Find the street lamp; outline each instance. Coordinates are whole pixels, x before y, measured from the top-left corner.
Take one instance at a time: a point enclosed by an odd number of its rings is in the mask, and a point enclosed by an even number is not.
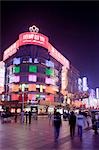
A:
[[[26,87],[27,89],[27,85],[25,84],[21,84],[20,87],[22,91],[22,111],[24,111],[24,93]]]

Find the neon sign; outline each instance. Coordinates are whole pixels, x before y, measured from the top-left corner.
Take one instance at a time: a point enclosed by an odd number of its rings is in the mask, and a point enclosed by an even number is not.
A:
[[[16,41],[16,42],[9,47],[9,48],[4,51],[3,60],[4,61],[11,56],[16,53],[19,46],[19,41]]]
[[[49,47],[48,46],[48,38],[45,36],[39,33],[33,32],[25,32],[27,33],[23,33],[19,35],[19,44],[20,46],[28,44],[32,44],[41,46],[45,48]]]
[[[3,61],[0,61],[0,94],[4,91],[4,87],[5,77],[5,65]]]
[[[49,43],[48,51],[49,51],[51,56],[53,57],[63,65],[67,67],[66,68],[70,69],[69,68],[69,61],[60,53]]]
[[[7,49],[4,51],[3,60],[4,61],[17,52],[17,49],[21,46],[29,44],[38,45],[43,47],[47,49],[48,49],[49,52],[52,57],[54,58],[64,66],[66,66],[67,69],[69,69],[69,61],[60,53],[48,42],[48,37],[45,36],[45,35],[35,32],[31,32],[33,31],[29,32],[26,32],[19,35],[19,40],[18,40]],[[34,27],[33,30],[34,31]]]

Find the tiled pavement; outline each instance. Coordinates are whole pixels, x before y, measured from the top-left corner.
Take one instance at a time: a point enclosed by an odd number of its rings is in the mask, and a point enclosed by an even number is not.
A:
[[[12,122],[13,123],[9,123],[1,124],[0,122],[0,150],[99,150],[99,135],[94,135],[94,134],[93,130],[88,130],[84,131],[82,141],[80,141],[80,140],[77,135],[76,135],[74,139],[72,141],[69,135],[69,128],[68,123],[67,121],[63,121],[59,139],[58,143],[56,143],[54,142],[53,129],[52,125],[49,121],[47,117],[39,117],[38,120],[32,120],[32,121],[31,125],[27,124],[28,125],[19,123],[21,122],[16,123]]]

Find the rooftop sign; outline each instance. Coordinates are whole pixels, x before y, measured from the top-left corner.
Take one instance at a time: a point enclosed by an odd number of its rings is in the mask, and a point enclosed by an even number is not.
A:
[[[35,26],[31,26],[33,27],[29,27],[29,31],[31,32],[26,32],[19,35],[19,39],[7,49],[4,51],[3,60],[4,61],[14,54],[16,53],[20,46],[26,45],[29,44],[37,45],[45,48],[49,51],[50,55],[54,58],[64,66],[69,69],[69,61],[60,53],[50,44],[48,40],[49,40],[48,37],[47,37],[44,35],[40,33],[38,33],[39,29]]]

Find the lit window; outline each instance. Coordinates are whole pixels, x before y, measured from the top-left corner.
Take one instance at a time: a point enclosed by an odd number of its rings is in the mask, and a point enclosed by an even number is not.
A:
[[[46,75],[50,75],[53,76],[54,74],[54,70],[46,68]]]
[[[35,75],[29,75],[28,78],[29,81],[36,82],[37,80],[37,76]]]
[[[28,91],[36,91],[36,84],[29,84],[28,87]]]
[[[46,78],[45,81],[46,84],[51,84],[49,82],[49,78]]]
[[[46,60],[46,66],[49,67],[54,67],[54,63],[51,61]]]
[[[28,94],[28,100],[35,100],[36,99],[36,95],[34,94]]]
[[[34,60],[34,63],[39,63],[38,59],[36,57]]]
[[[20,64],[20,58],[14,58],[13,60],[13,64],[17,64],[16,65]]]
[[[40,85],[36,85],[36,88],[40,88]]]
[[[18,84],[14,84],[11,86],[12,92],[18,92],[19,90],[19,85]]]
[[[19,98],[19,94],[12,94],[11,96],[11,100],[18,100]]]
[[[19,66],[15,66],[14,68],[13,66],[13,73],[19,73],[20,71],[20,67]]]
[[[37,93],[36,98],[40,98],[40,95],[38,94]]]
[[[36,73],[37,71],[37,66],[30,65],[29,68],[29,72],[33,72]]]
[[[15,82],[16,83],[20,81],[20,76],[10,76],[9,79],[9,83],[11,83]]]
[[[16,81],[16,83],[20,81],[20,76],[15,76],[14,81],[15,83]]]
[[[32,63],[32,58],[29,58],[29,62]]]

